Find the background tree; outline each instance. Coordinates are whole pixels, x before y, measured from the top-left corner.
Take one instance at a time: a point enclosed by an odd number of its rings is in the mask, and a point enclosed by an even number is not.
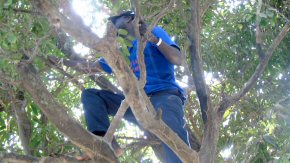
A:
[[[290,5],[288,1],[260,0],[256,1],[204,0],[172,1],[161,0],[127,1],[104,0],[97,2],[88,0],[86,6],[91,18],[91,24],[85,21],[72,9],[72,2],[64,0],[58,1],[45,1],[9,0],[0,2],[0,140],[1,160],[14,160],[63,162],[63,160],[76,161],[72,156],[79,155],[80,149],[88,153],[95,161],[112,162],[148,162],[152,153],[151,146],[161,161],[163,152],[158,150],[159,142],[153,137],[146,137],[138,130],[124,130],[129,126],[124,122],[117,126],[119,121],[115,119],[113,123],[117,128],[116,134],[119,142],[125,146],[125,154],[117,160],[109,144],[115,128],[111,128],[111,134],[106,135],[105,139],[91,135],[84,128],[84,120],[81,114],[80,93],[84,88],[95,87],[118,92],[122,89],[126,97],[125,105],[130,105],[142,126],[169,145],[184,162],[222,162],[226,160],[237,162],[268,162],[276,160],[287,163],[290,158],[289,129],[290,117],[289,109],[290,103],[290,84],[289,21]],[[95,22],[104,21],[97,18],[96,11],[111,14],[129,8],[136,11],[137,19],[144,18],[149,24],[149,29],[157,23],[167,30],[176,40],[180,46],[184,55],[184,66],[175,68],[177,79],[187,84],[188,101],[185,108],[187,124],[194,150],[190,149],[170,130],[158,119],[160,113],[147,112],[145,108],[153,109],[142,88],[145,77],[138,82],[130,70],[125,59],[126,53],[122,48],[126,46],[126,41],[116,37],[116,32],[112,24],[107,24],[107,32],[103,38],[97,35]],[[114,77],[102,73],[96,74],[87,71],[87,61],[94,61],[101,56],[106,59],[115,72]],[[73,50],[80,42],[91,50],[84,57]],[[53,64],[48,58],[52,56],[65,59]],[[82,64],[70,64],[76,61]],[[123,54],[117,49],[121,47]],[[139,49],[144,47],[141,43]]]

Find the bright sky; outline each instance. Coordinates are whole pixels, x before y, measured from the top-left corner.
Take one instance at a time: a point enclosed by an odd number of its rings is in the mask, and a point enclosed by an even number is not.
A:
[[[90,26],[94,33],[95,33],[100,37],[102,38],[104,36],[106,28],[106,21],[109,16],[109,10],[97,1],[90,2],[92,1],[89,0],[73,0],[73,7],[77,14],[78,14],[82,17],[84,21],[87,26]],[[80,44],[78,44],[74,46],[74,50],[79,54],[83,56],[87,55],[89,52],[89,48],[86,47],[79,43]],[[98,10],[95,9],[97,8]]]

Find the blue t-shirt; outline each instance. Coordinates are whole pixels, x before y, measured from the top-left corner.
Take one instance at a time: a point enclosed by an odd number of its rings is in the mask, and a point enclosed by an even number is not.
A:
[[[183,94],[184,92],[182,88],[176,83],[174,73],[174,65],[168,61],[162,53],[158,49],[156,45],[148,41],[144,50],[144,57],[146,68],[147,75],[146,77],[147,81],[144,89],[147,94],[165,90],[172,90],[177,89]],[[138,55],[137,49],[139,41],[135,40],[131,42],[133,46],[128,49],[130,54],[129,58],[130,62],[130,66],[133,71],[138,79],[140,78],[140,71],[138,61]],[[161,38],[163,42],[171,46],[173,46],[179,49],[177,45],[163,29],[159,27],[155,27],[152,32],[157,38]],[[100,64],[104,71],[108,73],[112,73],[112,69],[111,69],[103,58],[98,60]]]

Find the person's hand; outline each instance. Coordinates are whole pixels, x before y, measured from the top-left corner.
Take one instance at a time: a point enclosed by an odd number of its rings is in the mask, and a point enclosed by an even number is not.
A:
[[[147,30],[147,25],[144,20],[141,19],[139,22],[139,31],[141,36],[144,36]]]
[[[144,20],[141,19],[139,22],[139,30],[140,34],[143,38],[146,42],[147,41],[151,42],[155,44],[158,42],[158,38],[151,33],[148,34],[148,36],[145,36],[145,35],[147,31],[147,25]]]

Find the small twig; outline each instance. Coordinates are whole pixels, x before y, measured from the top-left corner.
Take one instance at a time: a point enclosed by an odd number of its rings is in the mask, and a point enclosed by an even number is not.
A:
[[[274,8],[268,4],[265,3],[264,5],[268,7],[269,9],[274,11],[279,15],[285,19],[287,21],[289,21],[289,17],[288,19],[285,15],[275,8]]]
[[[81,83],[80,84],[78,80],[74,78],[75,77],[71,75],[64,70],[60,67],[56,65],[54,65],[48,61],[46,60],[44,59],[46,58],[42,58],[48,66],[56,68],[59,72],[66,76],[70,79],[72,79],[69,81],[71,81],[78,87],[82,90],[83,90],[85,89],[83,85]]]
[[[145,32],[145,37],[146,37],[151,33],[152,29],[156,26],[160,19],[164,17],[166,15],[171,12],[175,9],[175,2],[176,4],[175,0],[171,0],[166,7],[165,7],[156,15],[154,20],[152,22],[148,28],[146,34]]]
[[[30,54],[29,59],[26,61],[25,62],[26,64],[30,64],[37,55],[39,52],[39,47],[43,40],[44,40],[49,37],[49,35],[45,35],[44,37],[37,39],[37,40],[34,47],[36,48],[31,52],[30,51],[31,55]]]
[[[262,4],[262,0],[259,0],[258,3],[256,15],[257,19],[256,20],[256,43],[257,51],[259,58],[259,60],[262,60],[264,57],[265,56],[262,49],[262,36],[260,24],[261,21],[260,12]]]
[[[25,9],[14,8],[12,9],[7,8],[3,8],[3,10],[13,10],[15,12],[24,13],[36,15],[37,15],[41,14],[38,12]]]
[[[201,18],[203,17],[206,12],[209,8],[216,0],[206,0],[204,4],[201,6],[200,10],[200,14],[199,14]]]
[[[290,28],[290,21],[287,21],[285,25],[281,31],[276,37],[273,41],[272,43],[267,50],[265,54],[266,54],[264,59],[260,61],[256,68],[255,72],[253,73],[251,77],[240,90],[240,91],[230,97],[229,97],[222,101],[220,105],[218,110],[220,113],[224,113],[226,110],[227,109],[238,101],[251,89],[254,84],[265,70],[274,51],[280,43],[282,40],[287,34]]]
[[[114,117],[114,118],[109,127],[109,128],[106,133],[104,137],[105,140],[110,143],[112,142],[116,128],[118,127],[125,113],[129,106],[127,102],[125,101],[127,100],[123,100],[118,110],[118,111]]]
[[[156,10],[156,11],[152,13],[152,14],[145,17],[145,20],[148,20],[156,16],[159,12],[159,10]]]

